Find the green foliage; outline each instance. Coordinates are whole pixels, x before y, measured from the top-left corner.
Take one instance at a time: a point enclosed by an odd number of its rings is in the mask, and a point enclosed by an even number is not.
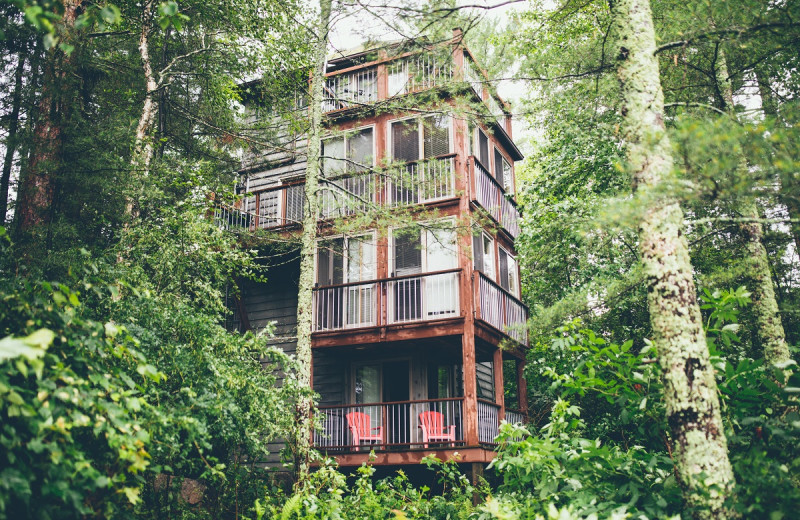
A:
[[[486,494],[485,483],[479,488],[473,487],[458,468],[457,457],[448,461],[442,461],[431,456],[423,458],[423,463],[435,474],[442,491],[433,495],[426,486],[416,488],[403,471],[398,471],[395,476],[374,480],[375,468],[368,464],[358,467],[353,485],[347,485],[347,478],[339,471],[331,460],[323,460],[318,470],[312,473],[307,488],[288,497],[271,495],[258,502],[256,518],[278,518],[282,520],[361,519],[422,519],[437,518],[454,520],[471,518],[473,511],[472,501],[475,494]]]
[[[0,384],[2,428],[0,434],[3,455],[0,465],[0,513],[10,518],[68,518],[76,515],[101,514],[109,516],[138,502],[144,473],[150,467],[152,438],[145,425],[162,417],[162,411],[146,398],[147,392],[166,376],[147,362],[136,341],[125,328],[110,322],[103,323],[84,317],[78,293],[61,284],[6,281],[1,286],[0,321],[3,335],[28,335],[22,340],[3,339],[5,347],[18,341],[29,349],[17,351],[21,356],[0,361]]]

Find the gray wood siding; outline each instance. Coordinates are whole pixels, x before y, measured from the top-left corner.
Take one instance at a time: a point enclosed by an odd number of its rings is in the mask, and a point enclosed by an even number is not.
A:
[[[268,279],[266,283],[247,281],[242,284],[242,300],[248,315],[252,329],[256,331],[264,329],[269,322],[275,321],[274,336],[267,340],[267,344],[279,348],[288,354],[294,355],[296,351],[296,339],[297,287],[299,275],[299,262],[292,262],[285,265],[270,268],[267,275]],[[270,455],[263,461],[268,468],[281,469],[280,451],[285,448],[285,440],[276,439],[268,445]],[[278,372],[276,385],[282,384],[283,374]]]
[[[319,406],[332,406],[346,403],[345,387],[347,374],[350,360],[334,350],[318,349],[313,352],[313,384],[315,392],[320,395]]]

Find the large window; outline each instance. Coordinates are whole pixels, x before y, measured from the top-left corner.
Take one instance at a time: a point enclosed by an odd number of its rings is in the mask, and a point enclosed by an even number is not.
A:
[[[349,326],[363,326],[373,324],[375,320],[375,284],[361,284],[357,283],[375,279],[375,235],[367,234],[362,236],[328,238],[320,240],[317,245],[317,275],[316,280],[318,288],[315,302],[316,330],[334,329]]]
[[[374,164],[373,129],[369,127],[327,138],[322,141],[322,172],[327,177],[332,178],[349,173],[361,172],[370,169]]]
[[[487,136],[482,130],[478,129],[477,132],[477,144],[478,158],[481,164],[487,171],[492,171],[490,170],[489,145],[489,141]]]
[[[503,248],[499,247],[499,277],[498,281],[501,287],[516,297],[519,297],[519,288],[518,271],[516,259]]]
[[[399,322],[450,316],[458,314],[458,294],[457,273],[445,273],[426,276],[422,274],[453,269],[458,266],[456,235],[454,229],[412,229],[394,230],[392,234],[391,265],[393,277],[402,277],[392,283],[390,289],[393,294],[390,298],[392,308],[390,319],[394,322]]]
[[[412,204],[447,197],[454,196],[452,160],[444,157],[451,153],[451,118],[445,115],[437,115],[428,117],[397,121],[392,123],[390,129],[391,157],[394,162],[407,163],[397,167],[392,173],[392,188],[391,193],[393,204]]]
[[[369,127],[322,140],[322,172],[327,181],[322,184],[319,198],[320,216],[324,218],[354,214],[360,210],[366,210],[368,204],[373,198],[373,184],[371,175],[359,175],[360,172],[368,171],[374,164],[374,130]]]

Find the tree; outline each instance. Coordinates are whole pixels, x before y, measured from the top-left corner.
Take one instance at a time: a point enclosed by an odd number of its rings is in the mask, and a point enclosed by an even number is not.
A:
[[[329,37],[332,0],[320,0],[319,9],[319,18],[315,28],[314,59],[309,100],[310,116],[308,150],[304,192],[305,202],[303,212],[300,263],[300,275],[298,292],[297,349],[299,367],[298,376],[301,383],[311,389],[311,376],[312,358],[311,341],[313,310],[312,302],[314,282],[314,254],[316,249],[317,221],[319,213],[318,198],[318,190],[320,171],[323,90],[325,83],[325,68]],[[309,395],[303,395],[298,402],[298,423],[296,436],[298,479],[299,488],[304,488],[308,482],[309,469],[310,445],[313,431],[312,416],[313,401]]]
[[[616,39],[614,48],[617,61],[617,74],[621,89],[628,167],[631,172],[635,194],[646,202],[639,226],[639,245],[648,291],[648,304],[658,357],[663,373],[664,395],[667,419],[675,446],[676,471],[686,491],[686,499],[697,518],[726,518],[725,504],[734,483],[721,416],[714,372],[710,363],[686,240],[683,234],[683,214],[677,201],[663,190],[673,168],[672,150],[664,122],[663,94],[660,81],[652,16],[648,0],[623,0],[613,3],[612,14]]]

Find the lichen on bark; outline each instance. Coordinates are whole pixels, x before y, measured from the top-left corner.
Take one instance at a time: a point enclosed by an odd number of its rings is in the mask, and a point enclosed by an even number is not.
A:
[[[623,100],[624,132],[627,148],[627,159],[634,190],[647,204],[642,213],[639,228],[639,244],[648,291],[648,306],[659,361],[663,375],[665,408],[673,442],[676,473],[684,490],[685,499],[697,518],[727,518],[725,502],[734,483],[721,417],[714,373],[710,361],[693,279],[688,247],[682,231],[683,214],[678,202],[665,191],[664,183],[673,170],[672,151],[663,116],[664,102],[655,50],[655,37],[649,0],[616,0],[612,7],[616,39],[617,71]]]
[[[310,121],[304,193],[305,200],[302,223],[297,323],[297,343],[296,352],[298,364],[297,374],[300,384],[307,387],[308,392],[300,394],[298,398],[298,423],[295,437],[297,478],[297,488],[303,490],[308,480],[311,448],[311,436],[313,431],[312,414],[313,405],[311,384],[312,354],[312,307],[314,276],[314,256],[317,234],[318,201],[317,194],[320,172],[322,117],[322,105],[329,26],[332,4],[332,0],[320,0],[320,15],[316,29],[316,38],[314,52],[314,66],[312,74],[309,102]]]
[[[760,218],[758,207],[753,200],[746,199],[741,201],[739,208],[743,218],[750,220],[740,225],[740,230],[746,241],[746,249],[744,261],[747,266],[747,272],[751,282],[750,289],[753,297],[752,306],[756,319],[757,333],[763,349],[764,358],[768,363],[775,364],[783,363],[792,359],[785,337],[785,333],[779,313],[766,249],[763,244],[763,225],[759,222]],[[733,89],[730,79],[725,51],[720,47],[717,51],[715,74],[717,85],[727,111],[731,118],[737,119],[733,96]],[[748,163],[743,153],[738,151],[739,164],[736,174],[744,179],[748,174]]]

